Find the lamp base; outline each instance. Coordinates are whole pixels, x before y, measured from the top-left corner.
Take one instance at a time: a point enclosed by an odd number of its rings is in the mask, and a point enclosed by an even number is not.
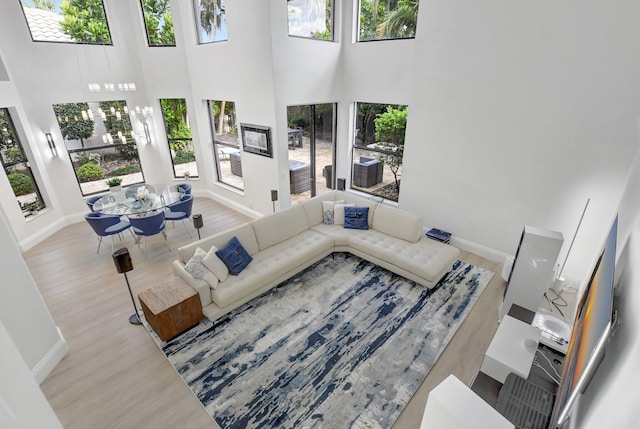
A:
[[[131,324],[138,325],[142,324],[142,323],[139,317],[138,313],[134,313],[129,317],[129,321]]]

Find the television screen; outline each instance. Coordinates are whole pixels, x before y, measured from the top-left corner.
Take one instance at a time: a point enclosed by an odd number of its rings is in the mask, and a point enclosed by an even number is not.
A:
[[[604,348],[609,337],[612,326],[614,282],[614,275],[616,252],[617,226],[618,220],[616,216],[607,238],[604,249],[597,262],[586,288],[578,305],[575,322],[565,360],[550,423],[551,428],[563,427],[566,422],[572,405],[579,394],[583,392],[603,356]]]

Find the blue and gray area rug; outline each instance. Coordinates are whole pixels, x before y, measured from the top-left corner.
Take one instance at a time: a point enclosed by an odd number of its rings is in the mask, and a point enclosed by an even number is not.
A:
[[[328,257],[215,323],[206,321],[167,343],[158,342],[167,357],[216,422],[223,428],[390,428],[426,376],[493,276],[492,272],[458,261],[451,272],[431,291],[373,264],[351,255],[335,254],[335,258]]]

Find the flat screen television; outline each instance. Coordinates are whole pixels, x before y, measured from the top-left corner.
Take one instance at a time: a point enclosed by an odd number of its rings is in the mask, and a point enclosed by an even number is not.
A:
[[[613,311],[614,277],[618,220],[617,215],[607,237],[603,252],[599,257],[577,308],[576,317],[563,368],[549,427],[554,429],[566,427],[571,409],[578,395],[584,392],[603,357],[612,329],[614,316]]]

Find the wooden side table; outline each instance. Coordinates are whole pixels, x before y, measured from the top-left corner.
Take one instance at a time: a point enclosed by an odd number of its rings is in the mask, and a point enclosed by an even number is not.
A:
[[[146,320],[160,338],[165,341],[183,332],[198,323],[203,317],[202,309],[198,293],[181,279],[177,277],[160,285],[141,292],[138,296]]]

